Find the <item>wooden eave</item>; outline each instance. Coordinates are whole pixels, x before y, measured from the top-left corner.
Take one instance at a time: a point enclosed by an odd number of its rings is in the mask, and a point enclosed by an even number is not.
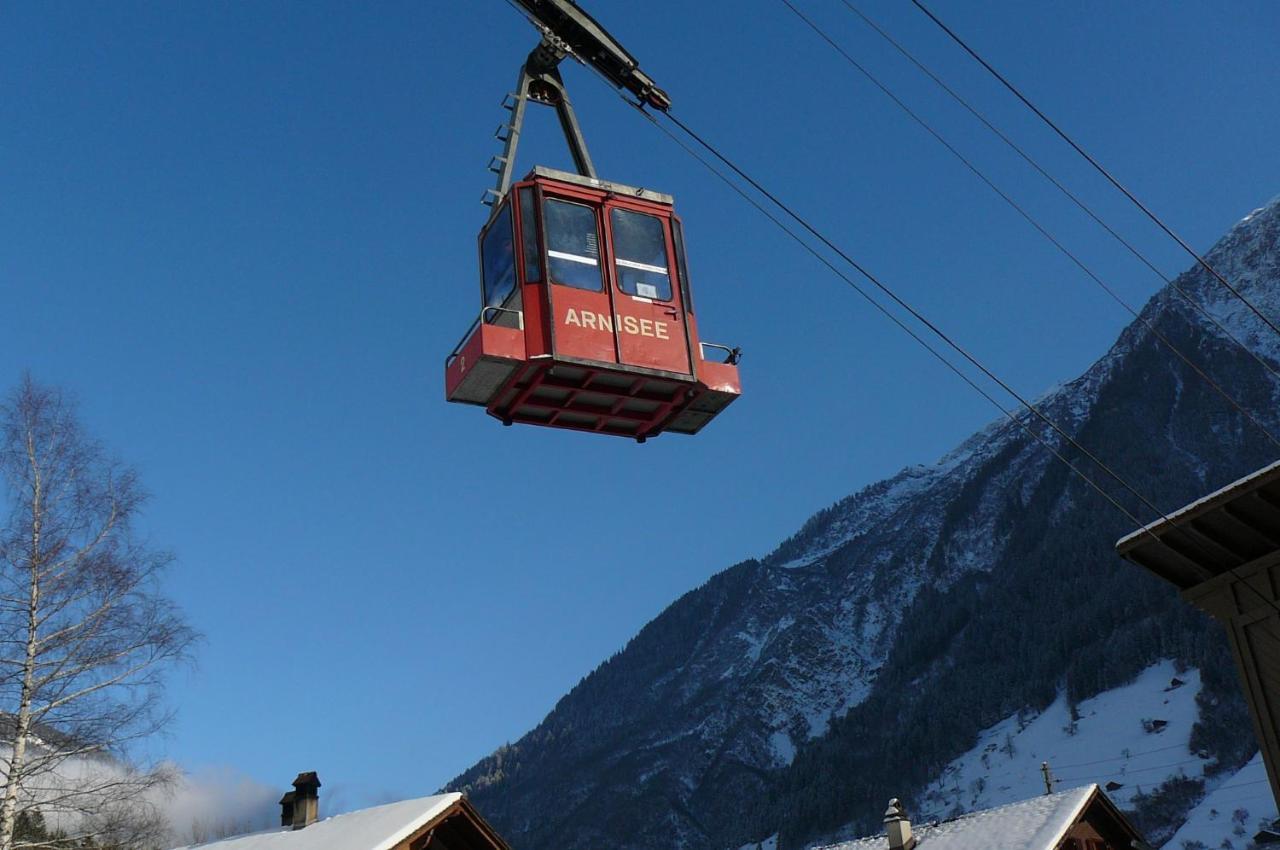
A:
[[[1280,462],[1277,462],[1121,539],[1115,546],[1119,554],[1185,590],[1259,560],[1280,550]]]
[[[430,848],[437,850],[511,850],[510,846],[470,803],[464,796],[395,846],[395,850],[426,850]]]
[[[1126,848],[1137,846],[1134,842],[1146,843],[1144,838],[1103,791],[1095,784],[1089,797],[1082,809],[1080,814],[1072,825],[1086,821],[1104,837],[1113,847]],[[1102,818],[1097,817],[1098,810],[1101,810]]]

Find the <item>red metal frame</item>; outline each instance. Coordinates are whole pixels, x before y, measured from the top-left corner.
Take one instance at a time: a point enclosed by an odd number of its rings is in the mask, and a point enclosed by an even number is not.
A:
[[[540,168],[510,190],[502,204],[511,204],[514,260],[520,308],[485,308],[476,324],[446,361],[446,397],[451,401],[484,405],[488,413],[508,424],[518,422],[646,439],[666,430],[694,434],[741,393],[736,364],[702,359],[695,317],[684,300],[691,287],[680,275],[686,264],[678,256],[672,230],[673,209],[669,196]],[[585,205],[595,212],[602,290],[580,289],[551,282],[543,214],[548,197]],[[614,253],[611,210],[622,209],[653,216],[662,221],[671,291],[669,301],[634,296],[620,290]],[[523,236],[531,226],[537,236],[541,275],[531,280],[526,267]],[[522,191],[535,192],[534,217],[528,221],[519,203]],[[479,241],[498,217],[496,208]]]

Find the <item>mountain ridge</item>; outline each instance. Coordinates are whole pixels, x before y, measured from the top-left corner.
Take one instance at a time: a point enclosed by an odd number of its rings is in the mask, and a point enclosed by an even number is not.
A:
[[[1045,708],[1063,683],[1074,700],[1094,695],[1163,656],[1193,664],[1222,662],[1222,639],[1157,580],[1117,561],[1109,545],[1132,525],[1064,468],[1027,429],[1085,470],[1089,461],[1026,411],[989,424],[931,466],[911,466],[818,512],[767,556],[735,564],[675,601],[562,699],[537,728],[456,778],[449,788],[467,788],[500,828],[529,850],[617,843],[721,850],[779,833],[782,848],[801,846],[883,809],[885,787],[921,789],[988,726],[1021,707]],[[1168,286],[1154,295],[1112,347],[1080,376],[1043,395],[1037,404],[1050,419],[1113,462],[1165,512],[1275,456],[1274,447],[1158,343],[1148,324],[1189,353],[1275,432],[1280,384]],[[1210,252],[1210,261],[1272,315],[1280,314],[1280,198],[1240,221]],[[1280,349],[1253,314],[1197,267],[1176,282],[1275,368]],[[984,655],[981,641],[1021,642],[1023,634],[1058,645],[1001,662]],[[1067,621],[1032,604],[1041,591],[1079,607],[1086,631]],[[1152,513],[1094,468],[1087,473],[1144,522]],[[1230,687],[1206,676],[1205,692],[1230,715]],[[904,749],[914,761],[898,769],[884,762]],[[1227,761],[1240,758],[1237,745],[1223,741]],[[1063,561],[1073,561],[1082,577],[1062,572]],[[1002,615],[1027,619],[1015,629]]]

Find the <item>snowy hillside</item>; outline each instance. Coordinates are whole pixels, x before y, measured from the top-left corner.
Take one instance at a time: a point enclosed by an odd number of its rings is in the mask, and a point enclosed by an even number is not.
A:
[[[985,730],[972,750],[950,763],[917,799],[920,820],[943,820],[964,812],[1006,804],[1044,792],[1042,762],[1049,762],[1055,789],[1096,782],[1114,802],[1126,809],[1134,807],[1136,798],[1176,777],[1204,781],[1204,797],[1164,846],[1165,850],[1187,850],[1198,842],[1205,848],[1244,848],[1246,840],[1278,816],[1259,753],[1239,770],[1213,774],[1214,760],[1192,750],[1190,733],[1199,715],[1196,700],[1201,688],[1199,670],[1180,671],[1167,659],[1146,669],[1134,682],[1081,702],[1073,714],[1063,694],[1040,714],[1014,715]]]
[[[1211,789],[1203,801],[1193,809],[1186,821],[1164,846],[1164,850],[1203,850],[1207,848],[1223,848],[1227,850],[1243,850],[1250,838],[1277,819],[1277,807],[1266,776],[1260,752],[1238,771],[1227,775],[1211,785]]]
[[[1048,759],[1063,780],[1117,782],[1116,799],[1133,804],[1153,834],[1171,835],[1202,796],[1251,757],[1251,732],[1220,628],[1187,607],[1167,585],[1117,558],[1111,544],[1132,528],[1124,516],[1080,482],[1018,424],[993,422],[934,465],[910,467],[819,512],[768,557],[735,565],[679,599],[567,695],[535,730],[457,777],[448,788],[468,791],[504,834],[526,850],[584,850],[602,845],[715,850],[775,839],[782,850],[875,830],[888,796],[925,799],[936,813],[1026,797],[1040,787],[1039,762]],[[1276,459],[1273,444],[1161,344],[1151,328],[1183,350],[1273,431],[1280,431],[1280,352],[1258,320],[1199,268],[1179,276],[1177,286],[1206,307],[1208,318],[1170,289],[1159,292],[1093,367],[1039,399],[1041,409],[1119,469],[1166,511]],[[1208,255],[1253,301],[1280,316],[1280,201],[1240,222]],[[978,785],[983,758],[1008,768],[1003,778]],[[1217,325],[1258,346],[1242,352]],[[1115,492],[1134,512],[1153,518],[1134,498]],[[1161,785],[1179,772],[1190,782],[1172,790]],[[1189,671],[1166,693],[1175,670],[1169,658]],[[1203,789],[1198,783],[1206,769],[1216,774]]]
[[[1057,787],[1073,787],[1089,783],[1098,783],[1121,808],[1130,808],[1135,794],[1154,788],[1172,776],[1202,777],[1206,763],[1213,763],[1190,751],[1191,729],[1198,717],[1196,698],[1200,690],[1200,675],[1195,669],[1178,673],[1173,662],[1163,661],[1148,668],[1132,683],[1080,702],[1073,714],[1063,693],[1040,714],[1013,715],[984,731],[971,751],[950,763],[917,799],[916,807],[924,820],[940,820],[971,810],[1002,805],[1044,792],[1041,762],[1048,762]]]

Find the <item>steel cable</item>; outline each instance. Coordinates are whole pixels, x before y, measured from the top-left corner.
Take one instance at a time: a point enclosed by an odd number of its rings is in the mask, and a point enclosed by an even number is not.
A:
[[[849,0],[840,0],[845,7],[879,35],[1028,164],[1100,227],[1212,324],[1226,337],[1280,381],[1280,370],[1247,345],[1206,308],[1177,283],[1177,278],[1171,278],[1159,269],[1148,257],[1104,220],[1090,207],[1045,168],[1022,147],[994,124],[966,99],[957,92],[882,27]]]
[[[927,132],[979,179],[1094,282],[1114,301],[1145,327],[1169,350],[1280,449],[1280,440],[1269,429],[1178,347],[1150,321],[1128,302],[1025,209],[863,65],[859,62],[789,0],[779,0],[915,122]],[[1280,375],[1271,369],[1272,374],[1280,380]]]
[[[1133,486],[957,342],[812,225],[723,154],[669,110],[661,113],[698,145],[772,203],[962,357],[1017,401],[1024,408],[1052,430],[1170,526],[1179,527],[1174,521]],[[1137,531],[1150,537],[1161,547],[1173,549],[1113,496],[1081,471],[1055,448],[942,355],[847,276],[835,268],[833,264],[766,210],[744,191],[679,140],[657,121],[642,103],[630,99],[590,63],[570,52],[576,60],[588,66],[628,104],[632,106],[801,245],[967,383],[1050,451],[1060,461],[1139,527]],[[1280,604],[1268,599],[1246,582],[1242,582],[1268,606],[1280,613]],[[1212,556],[1195,538],[1188,538],[1197,549]],[[1238,568],[1228,567],[1226,571],[1239,578]],[[1271,631],[1272,638],[1280,639]]]
[[[1205,259],[1153,212],[1092,156],[1033,103],[1023,93],[981,56],[919,0],[910,1],[1038,117],[1163,231],[1246,306],[1280,338],[1280,329]]]

